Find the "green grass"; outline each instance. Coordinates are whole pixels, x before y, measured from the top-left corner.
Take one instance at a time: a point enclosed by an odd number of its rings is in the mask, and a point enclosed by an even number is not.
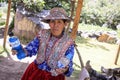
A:
[[[87,31],[85,30],[90,31],[92,30],[97,31],[101,31],[99,30],[107,31],[111,31],[111,29],[105,27],[101,27],[96,25],[82,24],[83,23],[79,24],[78,29],[79,30],[83,30]]]
[[[78,28],[78,32],[79,30],[90,31],[92,30],[97,31],[101,31],[99,30],[107,31],[111,31],[113,30],[106,27],[101,27],[97,25],[94,25],[90,24],[92,25],[89,24],[79,23]],[[71,26],[72,29],[73,22],[72,21],[70,26]]]
[[[0,45],[0,56],[2,56],[7,57],[7,53],[6,55],[4,48]]]
[[[80,23],[82,24],[79,24],[78,28],[78,32],[79,30],[86,31],[113,31],[117,32],[117,35],[120,39],[120,29],[116,30],[112,30],[112,29],[106,27],[102,27],[94,25],[84,24]]]
[[[0,46],[0,52],[2,52],[4,50],[2,46]]]
[[[76,40],[76,44],[78,45],[77,47],[79,51],[83,61],[83,62],[85,66],[85,63],[89,60],[92,62],[90,63],[93,68],[94,69],[98,71],[99,73],[100,71],[101,66],[103,66],[107,68],[112,68],[119,67],[120,63],[120,56],[118,60],[118,65],[115,65],[114,63],[118,47],[118,45],[116,44],[112,44],[101,42],[96,41],[98,40],[92,39],[94,40],[90,39],[85,39],[77,36]],[[73,59],[74,63],[74,67],[75,71],[74,71],[72,76],[76,78],[78,78],[79,72],[80,74],[81,67],[79,59],[77,54],[76,51]]]
[[[10,51],[9,49],[4,49],[3,46],[0,45],[0,56],[7,57],[8,57],[8,55]]]
[[[120,63],[120,58],[119,56],[117,63],[118,61],[118,65],[115,65],[114,63],[116,56],[118,48],[118,45],[117,44],[113,44],[102,42],[100,42],[94,39],[86,38],[86,39],[79,36],[77,36],[75,41],[78,46],[77,47],[79,51],[81,56],[82,56],[82,59],[84,64],[84,66],[87,61],[88,60],[89,60],[92,62],[90,63],[93,68],[94,69],[98,71],[99,73],[100,71],[101,66],[103,66],[107,68],[112,68],[119,67]],[[79,24],[78,29],[78,31],[89,31],[87,32],[92,31],[113,31],[117,32],[117,35],[119,39],[120,37],[120,30],[115,30],[117,31],[104,27],[103,27],[92,25],[83,24]],[[78,78],[78,76],[80,72],[81,68],[80,61],[76,52],[73,60],[74,62],[74,67],[75,71],[74,71],[72,76],[76,78]]]

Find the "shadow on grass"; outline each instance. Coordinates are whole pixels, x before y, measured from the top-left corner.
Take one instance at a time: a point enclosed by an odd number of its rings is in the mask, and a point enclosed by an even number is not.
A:
[[[74,71],[72,75],[72,76],[75,80],[79,80],[79,75],[81,70],[78,70],[74,69]]]
[[[84,44],[89,43],[89,41],[88,43],[89,39],[86,39],[82,37],[78,36],[77,37],[75,41],[77,43],[79,43]]]
[[[81,68],[81,66],[77,64],[75,62],[73,63],[75,67],[80,68]]]
[[[93,44],[89,43],[85,45],[87,46],[97,48],[99,47],[100,48],[107,51],[111,51],[109,49],[104,46],[97,44]]]
[[[73,65],[74,65],[74,69],[73,73],[71,77],[76,80],[80,79],[79,78],[79,74],[81,70],[81,66],[77,64],[74,62]]]
[[[92,47],[96,48],[100,48],[104,50],[109,51],[109,49],[103,46],[102,45],[89,43],[89,40],[91,39],[87,38],[85,40],[85,38],[78,36],[77,37],[75,41],[77,45],[77,43],[83,44],[87,45],[86,46],[91,48]]]

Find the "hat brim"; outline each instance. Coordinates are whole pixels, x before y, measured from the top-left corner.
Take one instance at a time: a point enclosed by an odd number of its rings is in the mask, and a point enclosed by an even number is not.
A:
[[[69,22],[72,20],[71,18],[66,16],[62,17],[54,17],[50,15],[47,16],[42,18],[41,21],[46,22],[44,23],[49,23],[50,20],[57,20],[61,19],[66,21]]]

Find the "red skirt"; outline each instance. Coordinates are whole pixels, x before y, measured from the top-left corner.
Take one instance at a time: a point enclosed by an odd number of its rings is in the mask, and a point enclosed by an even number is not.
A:
[[[33,62],[28,66],[28,67],[23,75],[21,80],[65,80],[65,76],[63,75],[53,76],[52,77],[50,72],[49,72],[38,69],[37,65]]]

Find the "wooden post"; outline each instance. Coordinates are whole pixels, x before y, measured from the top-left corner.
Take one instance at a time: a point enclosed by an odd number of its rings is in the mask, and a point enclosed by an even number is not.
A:
[[[8,32],[8,27],[10,14],[11,4],[11,0],[8,0],[8,9],[7,16],[5,29],[4,36],[4,41],[3,46],[5,49],[6,44],[6,40]]]
[[[76,16],[75,17],[73,26],[71,36],[72,39],[75,40],[78,27],[78,26],[80,19],[80,14],[82,9],[83,1],[84,0],[78,0],[76,11]],[[77,45],[75,48],[77,52],[80,62],[82,69],[84,66],[81,55],[80,54],[77,48]]]
[[[117,53],[115,60],[115,65],[117,65],[118,57],[119,59],[120,49],[120,45],[119,45]]]
[[[84,68],[84,64],[82,58],[78,49],[77,50],[77,45],[75,45],[75,48],[78,55],[79,61],[80,59],[81,68]]]
[[[74,11],[75,5],[76,0],[71,0],[71,14],[70,18],[72,19],[73,15],[74,15]],[[66,30],[67,34],[69,31],[69,30],[71,22],[70,21]]]
[[[82,9],[83,1],[84,0],[78,0],[76,11],[76,15],[74,21],[74,22],[72,30],[71,37],[73,40],[76,38],[76,34],[77,32],[78,26],[80,19],[80,14]],[[84,65],[83,66],[83,62],[80,54],[77,48],[76,49],[80,62],[82,69]]]
[[[72,30],[71,36],[74,40],[76,38],[76,34],[77,32],[78,26],[80,19],[80,14],[82,9],[83,1],[84,0],[78,0],[76,11],[76,15],[74,21],[74,22]]]

